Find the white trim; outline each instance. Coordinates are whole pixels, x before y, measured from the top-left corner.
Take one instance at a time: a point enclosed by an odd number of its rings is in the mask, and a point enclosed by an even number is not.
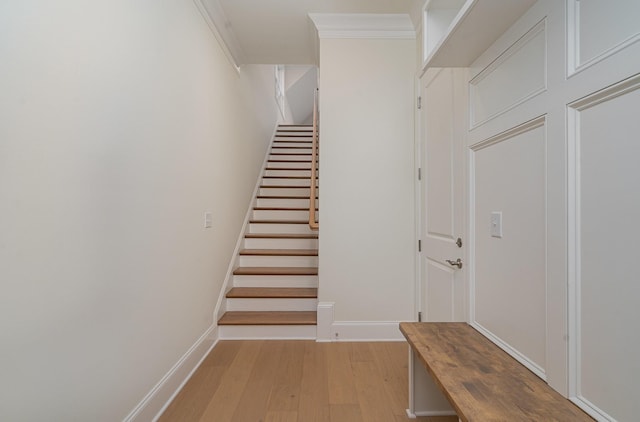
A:
[[[335,302],[319,302],[317,306],[317,335],[316,342],[331,342],[332,324],[334,320],[334,308]]]
[[[489,146],[493,145],[530,131],[542,126],[546,125],[546,114],[532,119],[528,121],[499,133],[498,134],[487,139],[470,145],[470,148],[474,153]]]
[[[406,341],[399,329],[399,322],[395,321],[334,321],[334,312],[335,302],[319,302],[317,308],[317,342],[364,341]]]
[[[470,228],[469,239],[470,254],[468,258],[469,262],[468,266],[469,270],[469,292],[470,296],[469,305],[469,317],[470,325],[507,353],[542,379],[546,381],[546,374],[545,369],[540,366],[496,335],[476,321],[476,310],[475,295],[476,287],[475,264],[475,229],[476,223],[475,219],[476,195],[475,172],[476,174],[475,159],[475,153],[481,150],[504,141],[511,139],[519,135],[541,127],[546,127],[547,121],[546,114],[537,117],[512,128],[499,133],[487,139],[469,146],[469,217],[468,215]]]
[[[575,101],[567,105],[567,139],[568,151],[567,174],[567,193],[568,231],[567,236],[568,258],[567,266],[568,288],[568,300],[569,364],[568,371],[570,400],[587,413],[597,419],[614,420],[611,416],[584,397],[581,391],[581,317],[581,216],[580,199],[581,185],[580,148],[581,133],[580,126],[580,112],[634,91],[640,88],[640,75],[635,75],[616,84],[598,91]]]
[[[591,402],[582,396],[572,397],[569,400],[575,404],[580,408],[586,413],[595,419],[600,421],[603,420],[609,421],[616,422],[616,420]]]
[[[267,147],[261,169],[257,179],[245,217],[242,227],[239,234],[233,254],[228,267],[224,282],[213,313],[216,322],[226,311],[226,303],[225,299],[226,295],[230,289],[229,285],[233,279],[233,274],[239,254],[239,252],[242,248],[245,234],[246,234],[256,201],[257,194],[260,188],[267,163],[271,150],[279,125],[280,124],[276,122],[269,144]]]
[[[421,179],[418,178],[419,173],[423,172],[422,167],[422,140],[421,136],[422,124],[422,116],[423,108],[419,109],[415,103],[414,124],[414,178],[413,182],[414,192],[414,239],[415,251],[414,274],[414,308],[413,313],[415,322],[419,320],[419,314],[422,310],[422,267],[421,262],[422,258],[422,254],[418,247],[418,242],[421,242],[422,228],[422,192],[424,176],[421,173]],[[416,75],[414,89],[416,101],[418,97],[422,97],[422,75]]]
[[[409,15],[407,14],[374,14],[328,13],[310,13],[309,16],[313,22],[318,31],[318,35],[320,39],[346,39],[350,38],[355,39],[365,38],[374,39],[415,39],[416,33]]]
[[[208,8],[203,2],[203,0],[193,0],[194,3],[220,45],[230,64],[235,68],[236,72],[240,73],[240,67],[245,61],[243,52],[232,30],[226,27],[227,18],[218,0],[207,0]],[[213,9],[211,12],[209,8]]]
[[[546,374],[545,369],[540,366],[526,356],[484,327],[476,321],[472,321],[471,326],[503,350],[536,375],[546,381]]]
[[[131,413],[124,418],[124,422],[145,421],[156,421],[162,414],[171,402],[191,377],[211,351],[218,341],[217,327],[214,322],[205,332],[151,390],[131,412]]]
[[[394,321],[392,322],[356,321],[341,321],[331,324],[331,335],[334,341],[406,341],[399,329],[399,322]]]
[[[414,413],[411,413],[409,409],[406,409],[407,415],[409,418],[414,419],[418,417],[432,417],[453,416],[457,416],[457,415],[455,411],[418,411]]]
[[[471,80],[469,83],[469,97],[470,131],[517,107],[547,90],[547,66],[548,58],[547,45],[547,41],[546,17],[538,22],[521,37],[510,46]],[[476,93],[478,84],[515,54],[523,49],[531,41],[541,33],[545,36],[544,59],[542,64],[544,75],[544,81],[542,85],[502,109],[497,111],[481,120],[476,121],[475,116],[476,112],[475,103]]]
[[[621,51],[640,40],[640,33],[635,34],[623,41],[605,50],[599,54],[581,64],[580,51],[580,4],[579,0],[567,0],[567,42],[567,77],[569,78]]]

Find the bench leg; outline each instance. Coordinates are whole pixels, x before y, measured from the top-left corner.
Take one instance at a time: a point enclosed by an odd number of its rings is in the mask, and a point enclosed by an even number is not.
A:
[[[409,407],[407,411],[408,418],[415,418],[419,416],[434,416],[457,415],[445,397],[434,382],[424,366],[419,360],[411,348],[409,350]]]

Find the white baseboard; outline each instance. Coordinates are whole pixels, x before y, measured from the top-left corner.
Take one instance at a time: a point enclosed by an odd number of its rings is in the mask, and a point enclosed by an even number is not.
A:
[[[317,335],[316,342],[329,342],[333,341],[331,336],[332,332],[331,330],[334,319],[334,302],[319,302],[317,306]]]
[[[153,421],[157,420],[207,356],[218,340],[217,325],[214,323],[179,360],[152,389],[132,411],[128,416],[124,418],[124,422]]]
[[[386,322],[352,321],[341,321],[339,322],[334,322],[331,327],[331,334],[334,341],[406,341],[399,329],[399,321]]]
[[[407,408],[407,413],[408,417],[413,419],[419,417],[432,417],[453,416],[457,416],[457,414],[453,411],[417,411],[419,412],[411,413]]]
[[[399,329],[399,321],[334,321],[334,302],[319,302],[317,309],[317,342],[346,341],[406,341]]]
[[[487,338],[510,355],[528,369],[545,381],[547,380],[545,369],[540,366],[502,339],[476,321],[472,321],[470,325]]]

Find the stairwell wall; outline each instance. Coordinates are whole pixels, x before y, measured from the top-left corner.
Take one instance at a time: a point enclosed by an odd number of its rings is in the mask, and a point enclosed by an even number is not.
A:
[[[413,319],[415,274],[414,183],[414,139],[413,135],[415,51],[415,39],[320,39],[320,86],[321,139],[320,216],[319,299],[321,303],[319,318],[319,339],[328,334],[332,340],[398,337],[396,321]],[[328,330],[324,320],[324,305],[333,302],[333,323]]]
[[[195,359],[187,353],[215,327],[213,311],[278,114],[274,98],[273,66],[247,66],[238,71],[228,60],[194,4],[183,0],[86,2],[76,0],[7,1],[0,3],[0,230],[0,420],[73,420],[116,421],[128,417],[149,420],[159,408],[136,407],[176,366]],[[213,229],[204,229],[204,211],[213,211]]]

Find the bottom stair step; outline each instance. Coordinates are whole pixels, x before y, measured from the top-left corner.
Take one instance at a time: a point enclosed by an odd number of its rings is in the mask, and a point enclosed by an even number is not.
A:
[[[266,311],[262,312],[258,311],[236,311],[234,312],[227,312],[218,320],[218,325],[317,325],[317,313],[314,311]]]

